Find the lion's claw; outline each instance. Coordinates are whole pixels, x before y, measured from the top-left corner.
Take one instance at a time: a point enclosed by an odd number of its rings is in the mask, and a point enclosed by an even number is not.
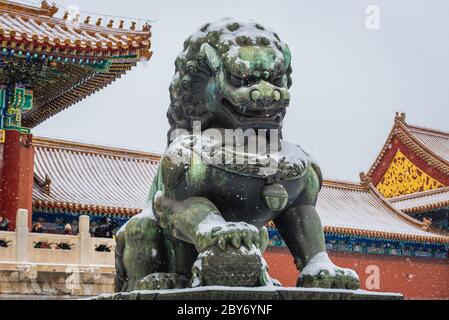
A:
[[[230,223],[224,223],[218,226],[211,226],[209,231],[198,233],[194,243],[200,252],[209,247],[216,245],[225,252],[228,244],[238,249],[244,246],[250,249],[254,246],[262,251],[264,251],[268,243],[268,233],[265,227],[259,230],[254,226],[243,222],[237,223],[234,222]]]
[[[226,251],[226,241],[224,237],[220,237],[219,239],[218,237],[218,241],[217,244],[220,248],[221,249],[224,251]]]
[[[327,253],[323,252],[315,256],[302,271],[297,283],[297,287],[314,287],[327,288],[350,289],[355,290],[360,288],[360,280],[357,274],[353,270],[342,268],[335,266],[329,258]]]
[[[237,249],[239,249],[241,245],[241,239],[238,235],[234,234],[232,237],[232,238],[231,242],[233,246]]]

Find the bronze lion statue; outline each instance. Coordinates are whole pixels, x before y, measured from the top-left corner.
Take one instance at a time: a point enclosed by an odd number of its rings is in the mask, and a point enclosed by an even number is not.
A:
[[[292,68],[290,50],[277,34],[256,23],[243,23],[227,18],[203,26],[185,41],[183,51],[176,60],[176,72],[170,87],[171,104],[167,114],[170,125],[167,150],[162,159],[150,193],[148,208],[141,214],[132,218],[117,234],[116,261],[116,290],[120,292],[138,290],[153,290],[217,285],[253,287],[278,284],[270,278],[267,265],[262,255],[269,241],[266,226],[270,221],[274,222],[288,247],[301,274],[297,286],[359,289],[359,278],[354,271],[334,266],[326,252],[324,234],[316,208],[317,197],[322,186],[322,176],[319,166],[302,148],[284,140],[282,134],[283,119],[289,106]],[[229,138],[228,132],[235,133]]]

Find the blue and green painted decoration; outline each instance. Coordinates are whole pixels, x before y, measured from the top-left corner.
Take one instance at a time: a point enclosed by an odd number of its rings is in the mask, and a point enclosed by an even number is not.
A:
[[[7,86],[0,86],[0,102],[1,114],[0,129],[5,130],[16,130],[23,133],[29,133],[30,130],[21,126],[22,120],[22,114],[32,109],[33,105],[33,91],[26,88],[22,85],[17,85],[9,91]]]
[[[351,253],[357,253],[392,256],[405,257],[416,257],[436,259],[447,259],[449,252],[449,245],[445,244],[429,243],[422,243],[389,239],[371,238],[360,236],[350,235],[334,234],[326,233],[325,236],[327,250],[332,251]],[[286,245],[277,229],[269,226],[268,230],[270,238],[269,246],[274,247],[286,248]]]
[[[86,57],[82,58],[73,56],[58,56],[48,55],[41,53],[17,51],[13,49],[3,48],[1,51],[1,58],[9,60],[13,60],[16,62],[22,61],[28,64],[33,63],[44,63],[45,65],[54,64],[66,64],[79,65],[91,67],[96,69],[105,70],[110,66],[111,62],[109,60],[94,58],[96,57]],[[128,56],[122,57],[113,57],[116,58],[127,58]]]
[[[0,86],[0,129],[4,129],[4,116],[6,109],[6,104],[7,106],[6,100],[7,86],[1,85]]]

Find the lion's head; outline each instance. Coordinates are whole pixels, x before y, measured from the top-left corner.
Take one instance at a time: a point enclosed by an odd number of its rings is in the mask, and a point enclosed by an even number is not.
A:
[[[241,23],[227,17],[214,23],[206,24],[184,42],[184,50],[176,60],[176,73],[170,87],[171,105],[167,114],[171,127],[169,135],[176,129],[192,130],[193,121],[201,121],[203,130],[213,127],[236,129],[281,129],[286,110],[290,102],[289,89],[291,85],[291,55],[288,46],[282,42],[277,34],[256,23]]]

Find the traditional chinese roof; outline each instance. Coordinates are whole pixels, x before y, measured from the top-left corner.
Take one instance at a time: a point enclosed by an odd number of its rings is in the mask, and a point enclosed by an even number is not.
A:
[[[413,219],[406,214],[395,208],[379,193],[373,185],[361,184],[333,181],[325,181],[323,188],[319,196],[317,207],[325,232],[330,233],[360,236],[370,238],[407,241],[437,243],[449,243],[449,238],[429,231],[429,225],[420,221]]]
[[[67,210],[73,212],[94,212],[99,213],[133,215],[141,212],[147,202],[149,190],[161,157],[155,154],[42,138],[34,138],[35,160],[35,184],[33,196],[33,205],[35,209],[48,209]],[[359,184],[326,180],[319,197],[318,210],[325,232],[379,239],[383,239],[438,243],[449,243],[449,238],[427,231],[428,225],[412,218],[394,207],[380,195],[374,187],[366,182]]]
[[[54,16],[58,9],[44,1],[41,8],[0,0],[0,43],[2,51],[0,65],[0,84],[22,82],[34,92],[34,108],[24,115],[22,122],[24,126],[32,128],[55,114],[103,88],[127,72],[141,60],[149,60],[151,56],[150,26],[146,23],[142,30],[136,30],[136,24],[131,25],[131,30],[125,30],[122,23],[115,27],[112,20],[104,27],[101,20],[90,22],[89,17],[81,20],[85,23],[70,20],[66,12],[62,19]]]
[[[35,154],[35,184],[33,194],[33,208],[38,209],[49,209],[68,210],[72,212],[86,212],[131,215],[139,213],[147,202],[150,187],[158,166],[159,157],[149,153],[83,144],[65,141],[42,138],[34,138],[33,143]]]
[[[373,183],[383,195],[389,198],[440,188],[445,186],[449,186],[449,133],[429,129],[411,125],[406,122],[405,114],[397,114],[393,128],[390,133],[384,146],[367,174],[371,179]]]
[[[413,136],[415,138],[432,153],[443,162],[447,165],[449,165],[449,133],[444,132],[410,125],[407,125],[408,130]]]
[[[430,211],[449,207],[449,187],[445,187],[439,189],[422,192],[390,199],[390,201],[394,207],[404,212],[409,213],[417,213]]]

